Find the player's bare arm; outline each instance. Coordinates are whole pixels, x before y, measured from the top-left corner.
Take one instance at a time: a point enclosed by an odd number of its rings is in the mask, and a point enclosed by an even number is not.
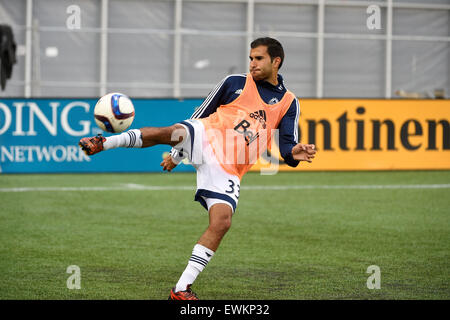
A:
[[[303,144],[299,143],[292,148],[292,153],[293,157],[295,160],[306,161],[310,163],[312,162],[312,161],[315,157],[316,152],[315,145],[313,144]]]
[[[184,129],[180,124],[176,124],[168,127],[145,127],[140,129],[141,133],[142,143],[142,148],[150,147],[159,144],[165,144],[169,145],[174,146],[181,142],[185,133]]]

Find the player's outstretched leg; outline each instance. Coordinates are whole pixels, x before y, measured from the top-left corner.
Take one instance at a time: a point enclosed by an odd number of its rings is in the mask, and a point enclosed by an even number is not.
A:
[[[213,256],[219,246],[221,241],[231,226],[232,208],[226,204],[220,203],[212,206],[209,211],[209,225],[206,231],[203,233],[198,242],[194,247],[187,266],[175,287],[170,291],[169,300],[196,300],[198,299],[196,295],[191,289],[191,287],[197,277],[203,270]]]
[[[79,142],[79,145],[86,154],[90,156],[102,151],[121,147],[128,148],[141,148],[150,147],[159,144],[165,144],[174,146],[183,140],[183,138],[186,134],[184,127],[178,124],[167,127],[146,127],[139,129],[130,130],[117,135],[113,135],[108,137],[103,137],[100,133],[98,136],[82,138]]]

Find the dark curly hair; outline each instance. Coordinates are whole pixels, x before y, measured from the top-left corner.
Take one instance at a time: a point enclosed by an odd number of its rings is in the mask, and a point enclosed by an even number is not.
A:
[[[281,59],[278,69],[280,69],[283,63],[284,59],[284,52],[283,48],[281,44],[278,40],[268,37],[264,37],[256,39],[250,45],[252,49],[262,45],[267,47],[267,51],[272,60],[277,57],[280,57]]]

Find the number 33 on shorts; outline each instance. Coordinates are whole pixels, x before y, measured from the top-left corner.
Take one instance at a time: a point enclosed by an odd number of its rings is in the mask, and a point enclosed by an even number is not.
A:
[[[229,194],[233,194],[236,198],[237,199],[239,199],[240,191],[240,185],[235,183],[235,182],[230,179],[227,181],[229,182],[229,186],[227,190],[224,191]]]

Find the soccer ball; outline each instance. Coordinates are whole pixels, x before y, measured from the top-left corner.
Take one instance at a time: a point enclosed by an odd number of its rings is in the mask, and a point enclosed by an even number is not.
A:
[[[94,116],[96,124],[104,131],[115,133],[119,133],[129,128],[133,121],[135,116],[135,110],[132,102],[126,95],[119,93],[109,93],[99,99],[94,108]]]

